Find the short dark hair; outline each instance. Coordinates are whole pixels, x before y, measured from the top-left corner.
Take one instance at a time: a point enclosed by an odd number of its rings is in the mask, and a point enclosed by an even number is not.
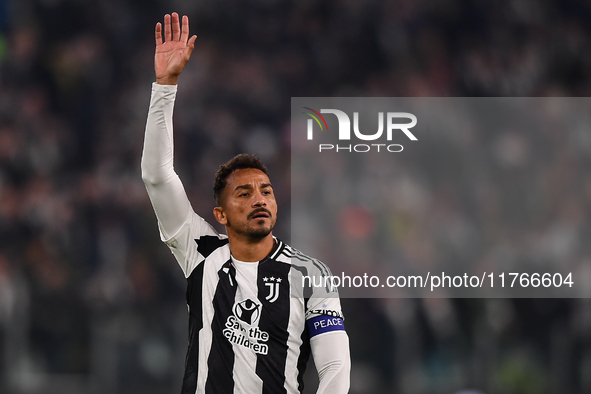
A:
[[[270,178],[269,172],[263,162],[254,154],[247,154],[243,153],[236,156],[221,166],[216,173],[213,189],[215,201],[220,207],[220,197],[227,184],[227,179],[230,174],[237,170],[251,168],[260,170]]]

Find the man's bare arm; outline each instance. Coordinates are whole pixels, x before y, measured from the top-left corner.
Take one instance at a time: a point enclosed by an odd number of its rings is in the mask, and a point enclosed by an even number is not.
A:
[[[172,116],[178,78],[190,58],[193,49],[196,36],[189,38],[189,24],[188,17],[183,17],[182,32],[178,14],[165,15],[164,34],[164,42],[162,35],[162,25],[158,23],[155,30],[156,47],[154,64],[157,82],[153,86],[150,106],[145,133],[144,147],[141,164],[142,176],[156,214],[162,234],[166,240],[176,234],[183,224],[192,210],[183,186],[173,167],[173,135]]]

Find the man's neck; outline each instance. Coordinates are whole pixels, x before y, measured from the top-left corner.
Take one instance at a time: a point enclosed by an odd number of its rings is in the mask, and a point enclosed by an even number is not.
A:
[[[238,235],[229,233],[228,235],[231,254],[235,259],[246,262],[257,262],[263,259],[273,250],[275,243],[274,237],[270,234],[261,239],[255,239],[255,240]]]

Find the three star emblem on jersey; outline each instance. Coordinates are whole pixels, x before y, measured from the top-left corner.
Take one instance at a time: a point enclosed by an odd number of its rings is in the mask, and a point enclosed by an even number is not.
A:
[[[266,287],[269,287],[269,294],[264,298],[271,303],[275,302],[278,298],[279,296],[280,284],[282,280],[281,278],[270,277],[264,277],[263,280]]]

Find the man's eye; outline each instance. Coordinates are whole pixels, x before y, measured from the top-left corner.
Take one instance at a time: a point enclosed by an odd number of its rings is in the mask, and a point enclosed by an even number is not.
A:
[[[246,191],[245,193],[241,193],[240,192],[239,197],[243,197],[248,196],[248,194]]]

